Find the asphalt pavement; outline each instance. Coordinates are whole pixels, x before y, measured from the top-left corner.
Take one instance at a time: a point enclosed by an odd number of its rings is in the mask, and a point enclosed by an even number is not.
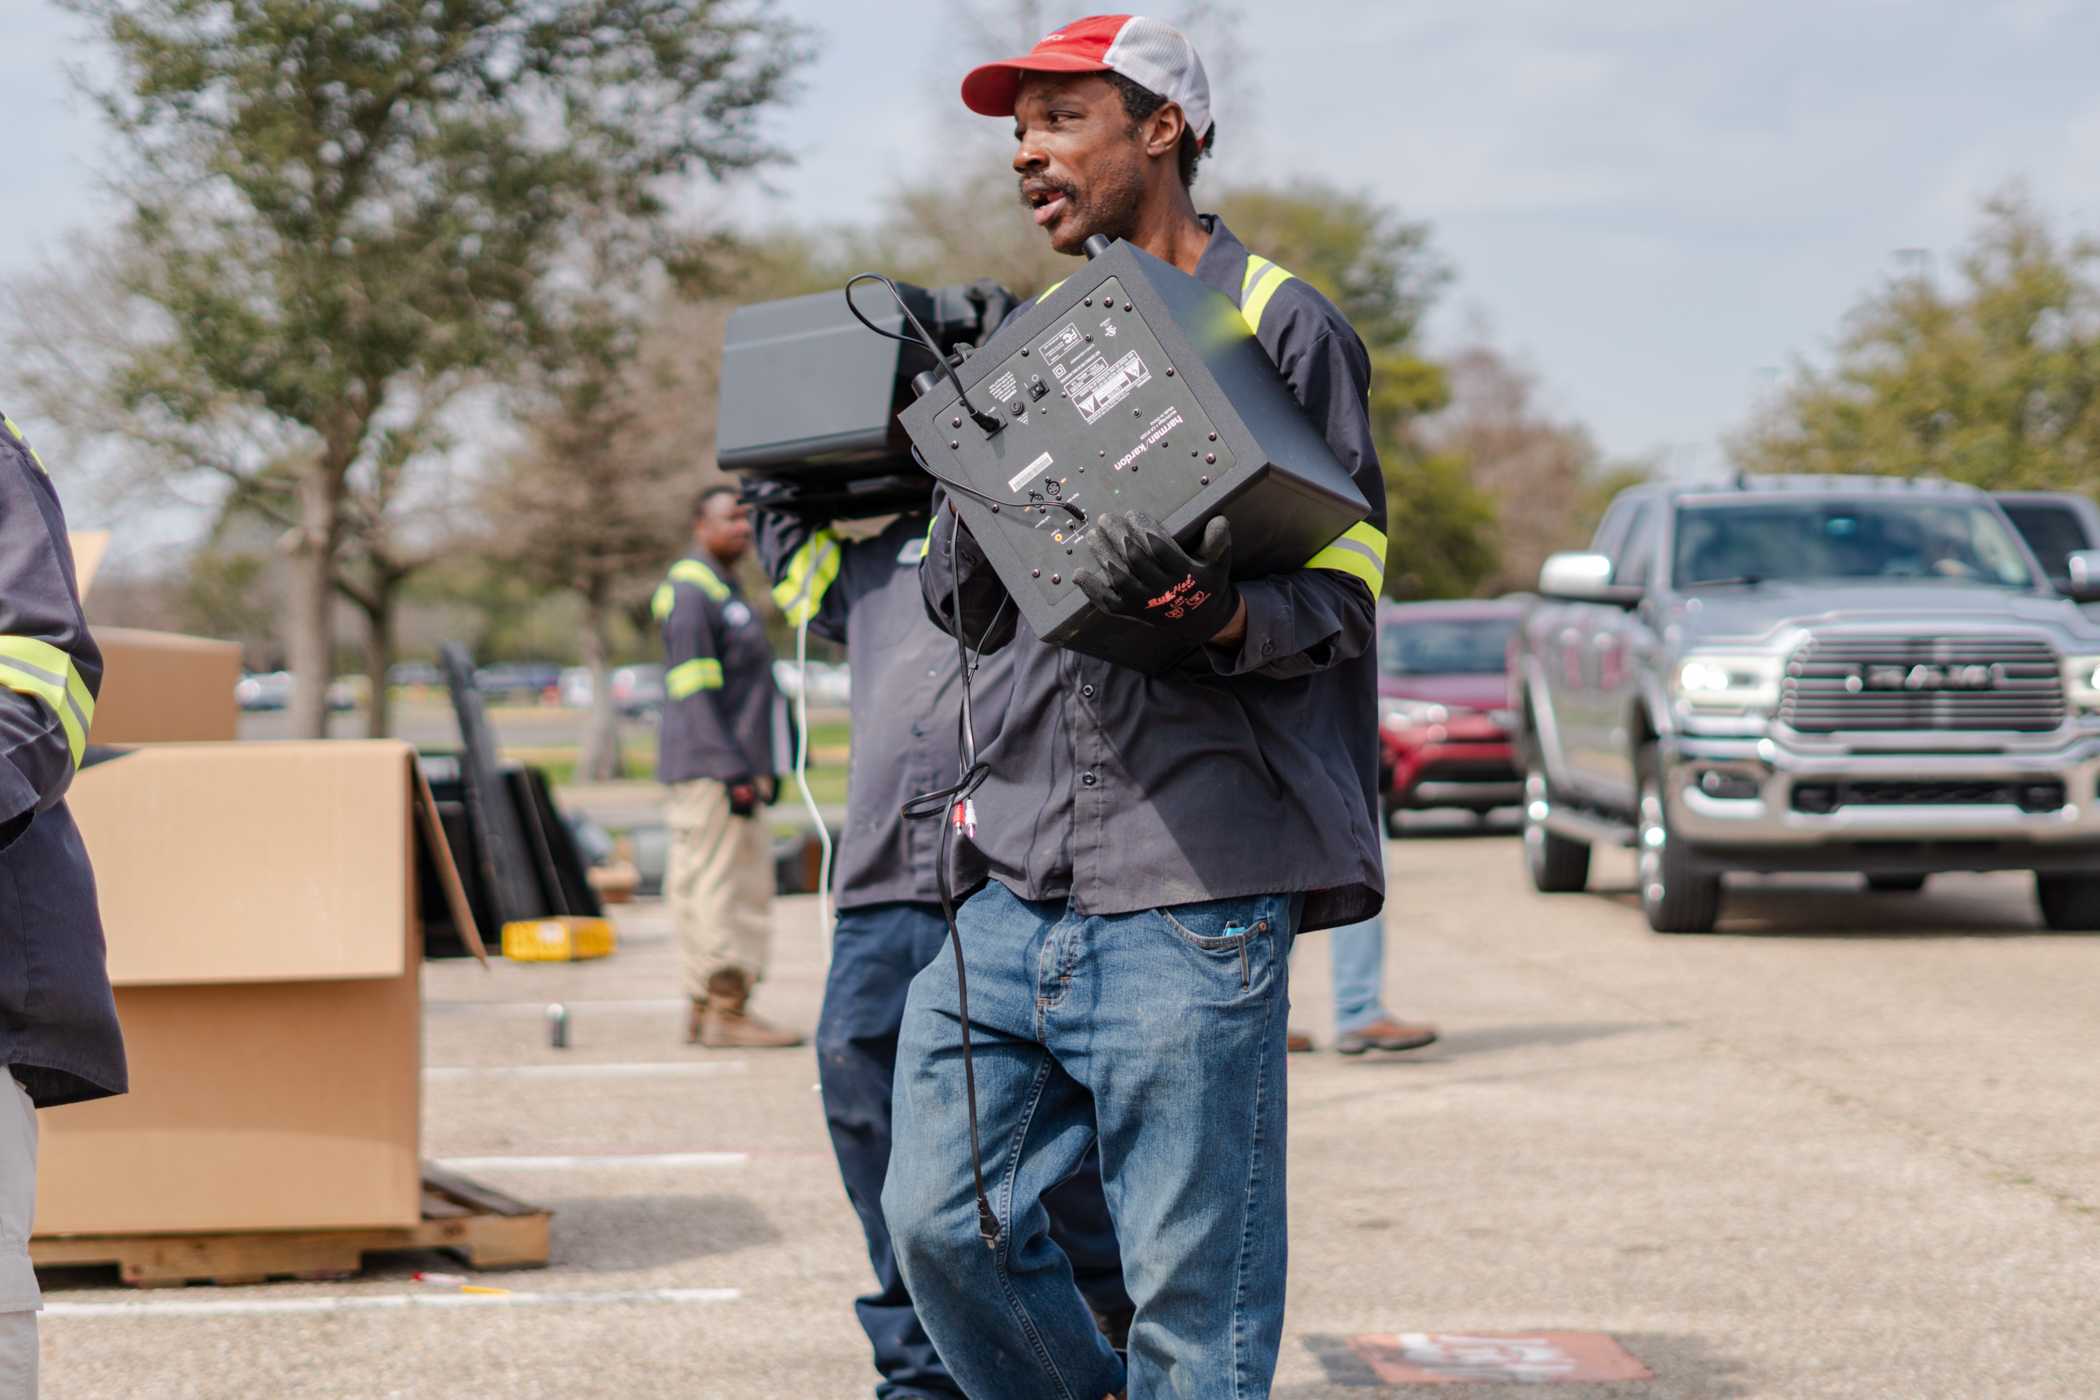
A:
[[[1545,899],[1529,892],[1511,836],[1421,833],[1391,844],[1389,1000],[1395,1012],[1442,1023],[1437,1047],[1383,1059],[1297,1056],[1290,1071],[1292,1284],[1276,1395],[1295,1400],[1429,1393],[1398,1376],[1471,1377],[1454,1394],[1679,1397],[2092,1397],[2100,1387],[2100,939],[2040,933],[2023,879],[1942,876],[1922,895],[1867,895],[1838,880],[1757,882],[1736,897],[1717,936],[1659,938],[1639,918],[1623,854],[1600,858],[1596,893]],[[356,1281],[132,1293],[101,1272],[47,1277],[46,1397],[861,1397],[874,1381],[850,1305],[867,1268],[822,1132],[811,1052],[705,1052],[680,1045],[674,950],[659,906],[623,909],[621,951],[599,964],[427,968],[425,1153],[555,1211],[553,1267],[476,1279],[514,1292],[468,1296],[411,1281],[415,1269],[462,1272],[447,1255],[389,1257]],[[778,906],[777,966],[759,1009],[806,1029],[816,1015],[825,949],[813,901]],[[1331,1040],[1325,937],[1307,936],[1297,958],[1294,1021]],[[556,999],[571,1008],[571,1049],[548,1047],[543,1009]],[[1650,1377],[1596,1385],[1558,1379],[1584,1363]]]

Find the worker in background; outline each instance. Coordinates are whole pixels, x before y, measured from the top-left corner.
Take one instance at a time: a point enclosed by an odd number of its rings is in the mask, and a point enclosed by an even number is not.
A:
[[[659,779],[668,786],[667,817],[671,840],[665,886],[681,946],[689,1007],[687,1040],[711,1047],[770,1048],[800,1045],[800,1035],[769,1024],[749,1012],[748,1001],[767,969],[775,866],[764,808],[775,796],[773,728],[776,695],[771,651],[761,622],[736,584],[735,567],[752,546],[752,522],[734,487],[719,483],[701,492],[692,509],[692,549],[672,567],[651,602],[665,645],[666,702],[660,732]]]
[[[941,821],[904,818],[906,801],[957,782],[960,693],[958,645],[928,622],[917,576],[930,522],[924,509],[901,516],[869,538],[843,539],[824,519],[766,503],[782,494],[773,483],[756,487],[759,554],[785,620],[846,647],[851,679],[851,742],[847,810],[834,873],[838,914],[816,1042],[825,1120],[849,1199],[860,1219],[878,1287],[855,1304],[880,1374],[877,1397],[955,1397],[964,1393],[948,1373],[913,1308],[881,1212],[881,1194],[890,1159],[893,1074],[906,994],[912,978],[941,953],[947,933],[940,886]],[[1048,1203],[1053,1235],[1071,1258],[1078,1285],[1103,1331],[1119,1346],[1127,1333],[1131,1311],[1094,1153]],[[996,732],[1010,670],[1003,656],[993,656],[974,674],[973,719],[981,738]],[[950,844],[963,874],[951,877],[951,891],[982,884],[981,865],[958,836]]]
[[[1122,237],[1229,298],[1371,506],[1370,516],[1291,571],[1234,579],[1229,528],[1216,518],[1190,550],[1142,515],[1095,514],[1083,535],[1074,582],[1100,610],[1153,627],[1161,651],[1187,659],[1158,677],[1046,645],[1029,631],[977,543],[944,504],[920,573],[930,612],[955,635],[1014,652],[1013,692],[976,798],[977,840],[992,879],[960,912],[988,1209],[973,1183],[957,966],[942,957],[913,981],[899,1043],[894,1154],[883,1202],[909,1289],[945,1362],[970,1396],[997,1399],[1269,1395],[1285,1309],[1287,955],[1296,932],[1365,920],[1383,904],[1383,844],[1378,821],[1374,617],[1385,558],[1383,484],[1368,417],[1369,359],[1360,339],[1325,296],[1241,244],[1220,219],[1196,213],[1189,187],[1213,137],[1209,82],[1190,42],[1160,21],[1114,15],[1068,23],[1024,57],[975,69],[962,84],[966,106],[1013,121],[1020,197],[1057,251],[1078,257],[1088,236]],[[1135,1314],[1126,1363],[1099,1339],[1046,1224],[1040,1198],[1097,1142]]]
[[[1438,1041],[1438,1029],[1431,1024],[1399,1022],[1383,1004],[1386,929],[1382,914],[1329,931],[1336,1036],[1334,1051],[1345,1056],[1361,1056],[1370,1051],[1401,1052],[1423,1048]],[[1288,1053],[1306,1053],[1315,1049],[1311,1035],[1294,1029],[1287,1036]]]
[[[50,477],[14,422],[0,415],[0,1061],[9,1071],[0,1087],[0,1396],[17,1400],[37,1394],[39,1289],[27,1250],[36,1195],[37,1109],[119,1094],[128,1088],[125,1057],[107,972],[93,874],[83,842],[62,799],[83,757],[101,679],[101,659],[83,618],[63,514]]]

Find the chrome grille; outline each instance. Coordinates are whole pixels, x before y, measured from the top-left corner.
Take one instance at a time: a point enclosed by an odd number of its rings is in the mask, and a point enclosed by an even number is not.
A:
[[[2065,708],[2059,657],[2046,640],[1998,635],[1923,637],[1828,634],[1811,637],[1791,657],[1783,683],[1779,718],[1799,732],[1962,731],[2047,732],[2063,723]]]

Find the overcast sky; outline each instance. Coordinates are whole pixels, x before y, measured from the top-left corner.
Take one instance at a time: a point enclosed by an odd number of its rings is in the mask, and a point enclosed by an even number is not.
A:
[[[2071,0],[1244,0],[1237,69],[1212,69],[1221,148],[1204,179],[1278,178],[1302,171],[1363,189],[1428,223],[1457,277],[1432,332],[1450,345],[1480,326],[1541,376],[1554,409],[1586,422],[1613,454],[1663,453],[1678,473],[1718,464],[1718,438],[1740,423],[1779,365],[1826,346],[1844,308],[1898,267],[1897,249],[1929,249],[1942,261],[1963,241],[1982,197],[2020,179],[2059,220],[2100,228],[2100,5]],[[782,7],[817,30],[822,54],[772,132],[799,162],[730,204],[740,218],[854,220],[902,174],[941,167],[958,126],[955,85],[976,54],[958,35],[951,0],[790,0]],[[0,0],[0,118],[13,139],[0,168],[0,277],[28,273],[103,213],[94,182],[101,141],[92,113],[68,91],[62,65],[79,51],[74,24],[38,0]],[[986,218],[1022,217],[1004,204]]]

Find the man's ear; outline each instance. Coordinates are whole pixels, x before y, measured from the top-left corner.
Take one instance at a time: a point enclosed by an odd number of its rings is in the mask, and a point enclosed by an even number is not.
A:
[[[1161,105],[1146,122],[1145,149],[1148,155],[1154,157],[1171,154],[1177,151],[1187,124],[1185,114],[1177,103],[1167,102]]]

